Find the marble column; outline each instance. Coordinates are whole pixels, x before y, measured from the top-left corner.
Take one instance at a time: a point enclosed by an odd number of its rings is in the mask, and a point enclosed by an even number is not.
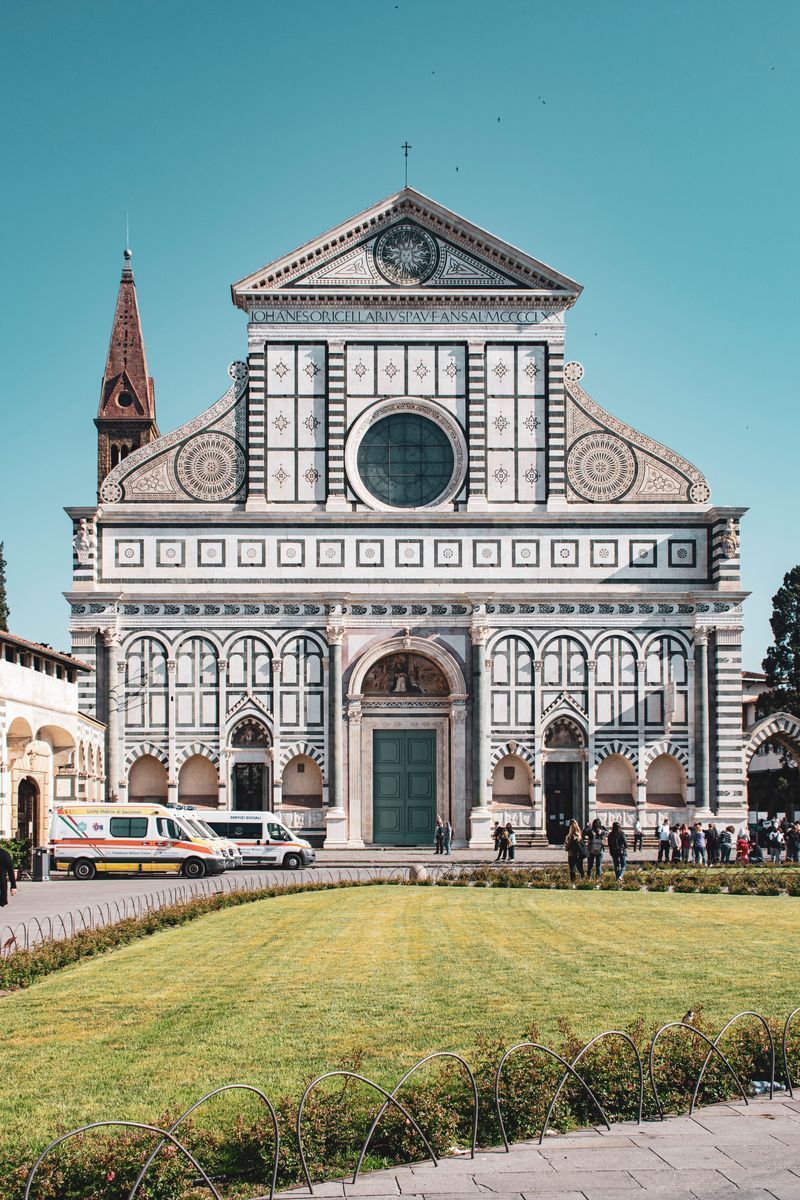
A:
[[[326,847],[344,845],[347,840],[347,818],[344,806],[343,771],[343,713],[342,690],[342,647],[344,628],[340,612],[333,614],[325,630],[329,648],[328,663],[328,759],[329,802],[326,814]]]
[[[490,829],[491,817],[489,790],[490,760],[490,732],[488,716],[488,701],[486,645],[490,630],[481,612],[473,618],[470,634],[472,643],[472,702],[473,764],[473,799],[470,817],[469,848],[485,848],[491,845]]]
[[[119,782],[119,739],[120,735],[118,686],[119,682],[119,651],[120,641],[118,631],[114,628],[104,629],[102,634],[105,650],[106,681],[107,699],[106,802],[117,802],[117,793]]]
[[[225,744],[225,723],[227,708],[227,676],[228,660],[222,657],[217,660],[218,672],[218,751],[219,755],[218,764],[218,808],[223,809],[229,808],[228,795]]]
[[[168,659],[166,664],[167,670],[168,695],[167,708],[168,734],[167,804],[177,804],[179,800],[179,793],[177,763],[176,728],[176,659]]]
[[[272,749],[273,753],[272,794],[272,811],[279,814],[282,804],[281,741],[280,734],[282,658],[275,657],[272,664],[273,676],[273,742]]]
[[[709,811],[709,740],[708,717],[708,629],[698,627],[694,632],[695,654],[695,797],[696,810]]]

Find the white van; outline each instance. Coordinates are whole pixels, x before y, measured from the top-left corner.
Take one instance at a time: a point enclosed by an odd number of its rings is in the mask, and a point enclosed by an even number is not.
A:
[[[233,840],[240,849],[244,865],[273,865],[295,870],[315,863],[315,852],[308,841],[298,837],[284,825],[280,818],[271,812],[258,811],[203,810],[202,821],[219,836]]]
[[[171,873],[194,879],[224,871],[229,860],[218,842],[204,837],[178,814],[159,804],[74,804],[54,806],[49,851],[55,869],[70,871],[76,879],[89,880],[99,873]]]
[[[207,809],[200,809],[185,805],[177,804],[167,804],[168,809],[173,812],[178,812],[182,814],[182,823],[190,828],[198,838],[219,845],[225,859],[226,870],[237,868],[243,865],[242,855],[238,846],[234,841],[218,836],[208,825],[203,818],[203,814],[208,813]]]

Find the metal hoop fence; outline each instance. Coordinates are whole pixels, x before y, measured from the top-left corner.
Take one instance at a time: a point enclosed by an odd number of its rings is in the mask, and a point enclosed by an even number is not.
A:
[[[135,1200],[159,1155],[168,1143],[183,1156],[216,1200],[223,1200],[210,1173],[175,1135],[183,1123],[200,1108],[219,1095],[242,1091],[254,1095],[269,1113],[273,1145],[268,1195],[258,1200],[274,1200],[282,1141],[278,1113],[264,1091],[248,1083],[232,1083],[211,1090],[191,1105],[167,1128],[129,1120],[111,1119],[89,1123],[53,1139],[38,1156],[29,1173],[22,1200],[35,1200],[34,1184],[44,1162],[53,1151],[72,1138],[100,1129],[123,1128],[139,1130],[158,1138],[127,1194],[127,1200]],[[440,1163],[429,1138],[409,1109],[398,1098],[398,1092],[417,1071],[429,1063],[443,1059],[454,1061],[466,1075],[472,1095],[470,1155],[475,1158],[479,1124],[479,1090],[474,1072],[463,1057],[451,1051],[435,1051],[416,1061],[390,1090],[358,1072],[343,1068],[320,1074],[308,1084],[299,1102],[294,1129],[301,1170],[310,1195],[314,1193],[303,1134],[303,1114],[309,1097],[324,1081],[334,1078],[358,1081],[379,1094],[381,1101],[360,1148],[351,1183],[356,1184],[375,1131],[388,1108],[392,1105],[413,1129],[434,1168]],[[576,1069],[589,1050],[604,1039],[619,1038],[632,1049],[639,1078],[639,1089],[636,1124],[642,1124],[645,1084],[642,1057],[631,1035],[619,1030],[608,1030],[590,1039],[570,1061],[548,1046],[532,1042],[517,1043],[503,1053],[493,1078],[494,1106],[505,1152],[511,1151],[500,1099],[503,1069],[511,1056],[524,1050],[545,1054],[560,1064],[564,1072],[550,1095],[538,1142],[542,1144],[548,1131],[556,1103],[567,1081],[572,1078],[589,1098],[608,1131],[612,1124],[594,1089]],[[719,1047],[720,1040],[733,1025],[746,1017],[757,1021],[765,1028],[770,1054],[770,1100],[775,1094],[775,1040],[765,1016],[747,1009],[730,1018],[713,1038],[688,1022],[667,1022],[654,1033],[649,1050],[649,1080],[658,1117],[663,1121],[665,1114],[655,1077],[655,1051],[663,1035],[674,1029],[685,1030],[702,1039],[709,1049],[699,1071],[690,1100],[689,1115],[696,1110],[702,1080],[713,1055],[717,1055],[739,1091],[745,1104],[749,1103],[744,1082]],[[789,1032],[800,1008],[792,1010],[783,1025],[781,1044],[787,1096],[793,1097],[789,1063]]]

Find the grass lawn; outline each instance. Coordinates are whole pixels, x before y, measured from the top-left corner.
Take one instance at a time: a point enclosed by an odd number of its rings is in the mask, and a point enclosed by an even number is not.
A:
[[[796,899],[674,894],[374,887],[276,898],[211,915],[53,975],[27,990],[2,999],[2,1073],[6,1084],[0,1093],[0,1140],[24,1150],[54,1134],[57,1128],[111,1116],[153,1121],[166,1111],[175,1114],[208,1088],[234,1081],[256,1083],[272,1096],[299,1091],[314,1073],[348,1064],[355,1050],[365,1050],[363,1070],[384,1083],[432,1048],[468,1051],[482,1032],[518,1041],[535,1020],[544,1039],[556,1036],[556,1017],[564,1014],[586,1036],[643,1016],[651,1023],[679,1019],[689,1006],[719,1019],[745,1007],[781,1017],[800,1001],[794,948],[800,934],[800,904]]]

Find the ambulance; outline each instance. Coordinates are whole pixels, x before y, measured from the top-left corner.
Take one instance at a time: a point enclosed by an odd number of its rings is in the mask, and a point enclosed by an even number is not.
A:
[[[240,849],[244,866],[271,865],[289,869],[296,869],[312,865],[315,861],[315,852],[309,842],[298,837],[283,824],[279,817],[268,811],[203,810],[202,820],[216,835],[233,840]]]
[[[200,836],[202,831],[177,813],[160,804],[136,804],[114,805],[76,803],[55,806],[52,815],[50,845],[51,862],[55,869],[69,871],[76,879],[89,880],[99,874],[138,874],[169,873],[195,879],[225,871],[229,860],[218,840]]]

